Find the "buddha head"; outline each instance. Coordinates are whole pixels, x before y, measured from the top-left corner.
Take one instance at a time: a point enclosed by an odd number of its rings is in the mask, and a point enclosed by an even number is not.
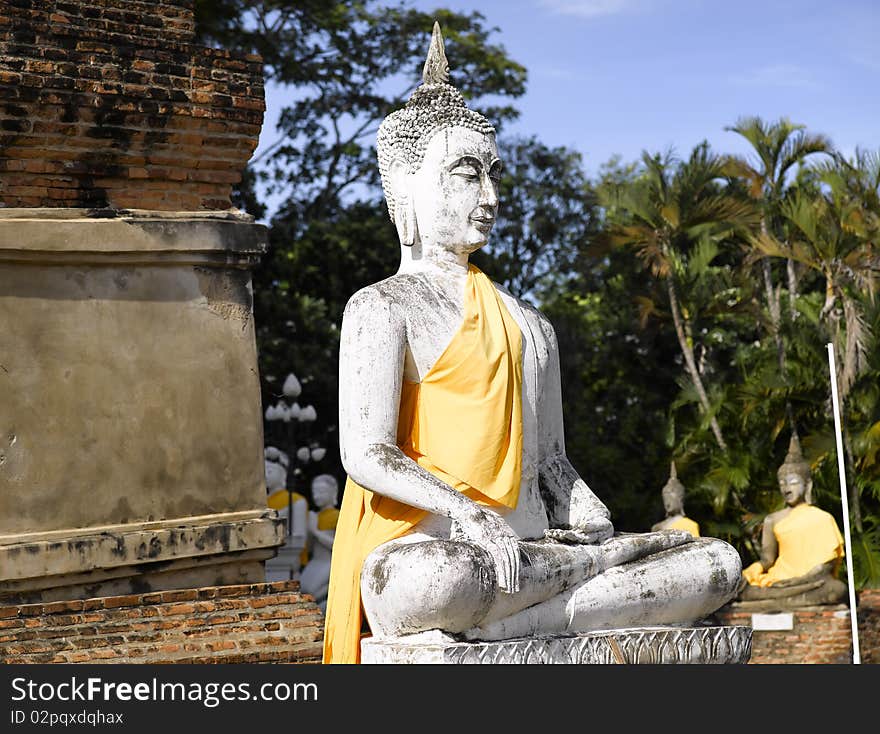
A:
[[[684,499],[685,487],[678,479],[674,462],[671,462],[670,476],[661,491],[664,507],[667,517],[675,515],[684,515],[684,508],[683,503]]]
[[[322,474],[317,476],[312,480],[311,487],[312,498],[316,506],[322,509],[335,506],[338,498],[338,482],[331,474]]]
[[[812,497],[812,484],[811,469],[809,463],[804,459],[797,434],[793,433],[791,437],[788,452],[783,463],[779,468],[777,473],[780,491],[788,507],[793,507],[804,502],[811,505]]]
[[[379,127],[377,138],[377,153],[381,178],[390,216],[396,226],[401,245],[438,247],[467,255],[485,245],[495,220],[498,206],[497,188],[501,170],[496,147],[494,127],[480,114],[467,108],[460,92],[448,83],[448,67],[439,26],[435,21],[429,52],[423,71],[423,83],[413,93],[403,108],[388,115]]]
[[[267,492],[270,494],[286,487],[288,466],[289,462],[286,454],[275,447],[269,446],[264,450],[264,468]]]

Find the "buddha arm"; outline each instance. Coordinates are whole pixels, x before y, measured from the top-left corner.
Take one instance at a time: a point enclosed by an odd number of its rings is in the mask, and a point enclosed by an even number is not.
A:
[[[776,521],[775,515],[771,514],[766,517],[763,525],[762,534],[761,555],[760,562],[765,572],[771,568],[778,558],[778,542],[775,535],[774,528]]]
[[[332,549],[335,536],[335,530],[320,530],[318,527],[318,514],[315,512],[310,512],[309,517],[309,525],[308,529],[310,534],[316,542],[328,549]]]
[[[546,375],[538,406],[539,418],[539,460],[538,473],[540,488],[547,510],[551,528],[573,529],[592,529],[596,526],[601,527],[606,537],[611,534],[610,513],[606,506],[596,496],[570,463],[565,452],[561,386],[561,374],[557,341],[552,325],[541,316],[541,325],[548,351]]]
[[[486,549],[495,562],[500,588],[512,591],[518,590],[519,560],[517,537],[511,528],[497,515],[482,508],[469,498],[433,475],[403,453],[397,444],[398,411],[401,397],[406,338],[405,319],[396,306],[374,288],[365,288],[351,298],[344,312],[340,338],[340,451],[343,466],[351,479],[365,489],[426,511],[451,518],[468,538]]]
[[[304,500],[299,500],[293,503],[292,510],[293,516],[291,522],[291,546],[301,548],[305,546],[307,534],[306,523],[307,502]]]

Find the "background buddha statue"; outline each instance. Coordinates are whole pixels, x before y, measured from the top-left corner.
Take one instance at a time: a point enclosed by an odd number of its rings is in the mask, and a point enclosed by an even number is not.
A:
[[[334,541],[339,511],[336,507],[338,500],[338,482],[331,474],[322,474],[315,477],[311,484],[312,499],[317,509],[309,511],[307,521],[307,540],[308,560],[302,570],[300,578],[302,591],[313,596],[321,609],[325,611],[329,583],[332,549]]]
[[[684,503],[685,486],[677,479],[675,463],[671,462],[670,477],[661,492],[665,514],[665,518],[651,527],[652,531],[663,530],[685,530],[695,537],[700,535],[698,523],[685,516]]]
[[[467,108],[460,92],[448,83],[448,68],[439,27],[435,25],[421,84],[402,109],[392,112],[378,128],[377,153],[384,192],[401,246],[398,272],[353,294],[345,308],[340,336],[340,451],[347,478],[336,534],[325,625],[324,662],[358,662],[363,608],[373,637],[386,640],[499,640],[540,635],[568,635],[598,629],[686,623],[704,618],[736,594],[742,563],[734,548],[718,539],[695,538],[686,532],[615,533],[608,509],[571,465],[565,453],[558,343],[551,323],[535,308],[514,296],[469,263],[469,255],[486,245],[498,213],[501,166],[492,125],[480,114]]]
[[[738,601],[766,610],[841,602],[846,596],[846,584],[835,577],[844,553],[843,539],[835,519],[831,514],[812,505],[812,480],[810,466],[803,456],[798,438],[795,432],[791,438],[787,456],[778,470],[779,489],[787,507],[766,516],[762,531],[761,558],[744,569]]]
[[[306,498],[300,494],[287,490],[287,481],[289,461],[287,454],[273,446],[267,446],[264,452],[264,465],[266,482],[268,507],[277,511],[280,517],[291,523],[285,544],[279,548],[277,555],[266,563],[267,581],[274,581],[294,579],[298,578],[303,562],[303,553],[306,542],[306,516],[308,505]],[[289,518],[292,509],[292,519]]]

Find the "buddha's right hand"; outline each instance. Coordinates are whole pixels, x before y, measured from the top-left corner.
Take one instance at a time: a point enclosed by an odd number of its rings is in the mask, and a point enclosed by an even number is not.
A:
[[[519,538],[508,524],[499,515],[475,506],[474,511],[453,519],[451,536],[452,540],[467,540],[487,551],[494,562],[499,589],[507,593],[515,593],[519,591],[520,560]]]
[[[585,522],[575,528],[553,528],[545,530],[545,538],[558,542],[589,545],[601,543],[611,537],[614,532],[611,522],[606,518],[598,517],[593,520]]]

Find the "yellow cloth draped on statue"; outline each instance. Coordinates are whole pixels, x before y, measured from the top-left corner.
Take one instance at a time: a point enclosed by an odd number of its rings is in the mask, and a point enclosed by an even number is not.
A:
[[[683,516],[668,525],[667,525],[665,529],[670,529],[683,530],[688,532],[695,537],[700,537],[699,526],[696,522],[689,518]]]
[[[786,516],[776,523],[773,529],[778,545],[778,558],[765,573],[760,562],[755,562],[742,571],[750,585],[764,587],[772,586],[776,582],[805,575],[818,565],[844,557],[843,539],[833,515],[809,504],[803,503],[793,508]]]
[[[279,510],[288,509],[289,505],[294,504],[299,501],[304,501],[305,497],[298,493],[282,489],[276,491],[267,497],[267,503],[269,508]]]
[[[317,523],[317,530],[332,530],[336,528],[340,511],[333,507],[328,507],[318,512]],[[310,543],[302,549],[300,556],[300,562],[303,567],[310,561]]]
[[[521,480],[522,433],[522,344],[520,331],[488,277],[470,264],[465,289],[463,322],[445,350],[419,384],[403,381],[396,442],[404,453],[433,475],[481,504],[515,508]],[[349,479],[346,483],[334,542],[325,625],[324,663],[359,663],[362,616],[359,573],[368,554],[382,544],[405,534],[427,515],[425,511],[369,491]]]
[[[336,528],[340,511],[333,507],[328,507],[318,512],[317,521],[317,530],[332,530]]]

